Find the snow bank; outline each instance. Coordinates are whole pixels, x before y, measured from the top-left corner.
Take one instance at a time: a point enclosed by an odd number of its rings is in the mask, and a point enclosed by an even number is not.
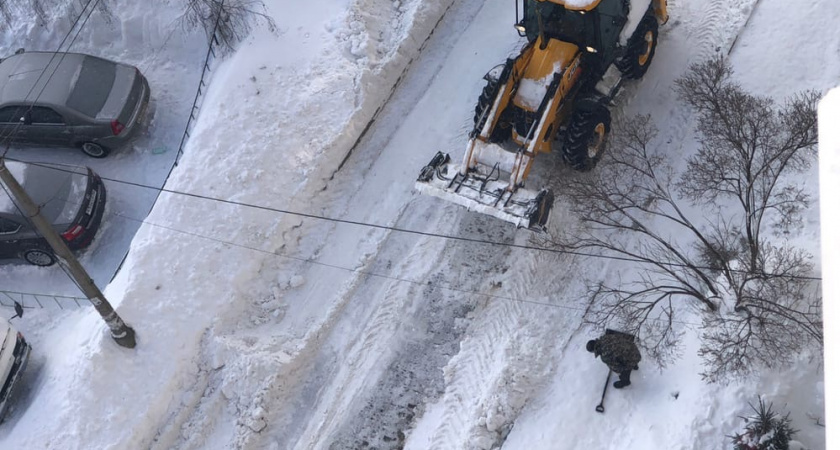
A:
[[[242,445],[266,428],[259,387],[276,375],[271,371],[286,361],[281,350],[252,361],[236,357],[254,343],[248,339],[222,340],[213,333],[221,326],[233,326],[254,302],[270,302],[278,292],[261,278],[262,263],[284,244],[285,219],[275,214],[163,193],[135,239],[127,261],[105,293],[138,335],[138,349],[125,350],[112,343],[100,318],[91,310],[65,333],[61,355],[47,362],[45,381],[36,400],[22,416],[15,434],[5,441],[13,448],[170,448],[174,446]],[[170,189],[292,209],[308,210],[310,193],[320,191],[389,94],[450,2],[370,0],[316,0],[288,15],[289,1],[268,5],[268,14],[277,21],[277,33],[258,28],[226,63],[217,68],[184,156],[166,187]],[[126,32],[133,32],[135,24],[159,20],[158,30],[168,30],[171,16],[161,15],[159,10],[141,12],[138,6],[130,17],[117,15]]]

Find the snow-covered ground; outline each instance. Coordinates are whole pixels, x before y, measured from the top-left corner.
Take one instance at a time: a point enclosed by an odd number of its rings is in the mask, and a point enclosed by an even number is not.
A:
[[[629,390],[609,390],[605,415],[593,412],[607,370],[581,348],[594,331],[582,328],[581,274],[608,276],[625,267],[515,248],[433,237],[428,233],[507,243],[527,244],[530,233],[411,191],[418,170],[440,149],[460,155],[484,74],[522,44],[513,29],[513,2],[506,0],[311,0],[303,7],[289,0],[265,3],[278,29],[259,27],[216,69],[186,152],[165,188],[194,196],[163,193],[131,242],[130,254],[105,293],[139,335],[136,350],[118,348],[93,310],[31,310],[16,324],[33,343],[33,358],[8,420],[0,428],[1,448],[271,448],[433,448],[578,449],[723,448],[758,393],[790,412],[800,440],[809,449],[826,449],[824,431],[807,416],[824,416],[822,359],[805,357],[795,367],[726,386],[703,384],[690,322],[682,360],[661,373],[643,363]],[[728,50],[737,78],[750,90],[780,98],[807,87],[825,91],[840,80],[840,37],[831,27],[840,20],[840,7],[835,0],[816,0],[798,9],[785,0],[675,1],[649,73],[622,95],[620,114],[650,113],[665,135],[687,154],[694,149],[692,116],[677,100],[671,84],[692,63]],[[161,124],[161,101],[170,101],[172,117],[149,137],[174,150],[188,109],[203,37],[172,26],[180,3],[172,0],[157,7],[121,2],[80,50],[108,49],[106,55],[140,65],[158,93],[155,124]],[[162,182],[166,166],[124,171],[157,157],[141,147],[137,160],[107,159],[115,178],[138,176],[145,183]],[[55,285],[38,281],[45,271],[18,274],[18,265],[3,265],[0,276],[21,281],[21,289]],[[801,241],[818,256],[819,218],[816,206],[807,218]],[[31,24],[22,27],[45,49],[57,44],[54,32],[35,33]],[[147,51],[168,41],[169,56],[168,63],[153,63]],[[88,260],[116,255],[101,249],[86,254]],[[248,207],[200,198],[210,197],[254,206]]]

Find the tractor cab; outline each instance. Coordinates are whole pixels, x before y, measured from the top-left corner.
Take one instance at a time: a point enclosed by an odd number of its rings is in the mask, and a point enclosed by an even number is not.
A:
[[[517,10],[517,19],[521,8],[522,13],[521,20],[517,20],[516,29],[531,42],[543,35],[547,39],[554,39],[574,44],[584,53],[597,54],[597,58],[585,58],[595,63],[594,71],[602,73],[614,58],[620,34],[626,22],[629,9],[628,0],[522,0]]]
[[[568,10],[565,6],[549,2],[541,2],[534,0],[526,1],[523,20],[524,30],[529,42],[533,41],[538,38],[541,32],[545,34],[546,38],[568,42],[583,47],[592,41],[593,30],[591,21],[587,20],[585,11],[579,12]]]

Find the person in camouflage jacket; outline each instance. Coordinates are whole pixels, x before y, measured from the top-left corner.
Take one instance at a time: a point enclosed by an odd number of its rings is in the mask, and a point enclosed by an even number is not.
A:
[[[628,334],[614,331],[608,329],[604,335],[597,339],[588,341],[585,348],[596,357],[600,356],[602,361],[614,372],[619,373],[619,380],[614,383],[614,387],[620,389],[630,385],[630,374],[632,370],[638,370],[638,364],[641,360],[641,355],[639,350],[634,341],[634,337]]]

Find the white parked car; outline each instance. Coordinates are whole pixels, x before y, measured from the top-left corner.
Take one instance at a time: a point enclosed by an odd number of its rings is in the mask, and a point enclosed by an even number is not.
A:
[[[0,389],[0,423],[4,418],[8,408],[8,401],[17,383],[20,379],[28,360],[31,348],[24,338],[22,334],[15,329],[5,318],[0,317],[0,338],[2,342],[0,349],[0,383],[2,383],[2,389]]]

